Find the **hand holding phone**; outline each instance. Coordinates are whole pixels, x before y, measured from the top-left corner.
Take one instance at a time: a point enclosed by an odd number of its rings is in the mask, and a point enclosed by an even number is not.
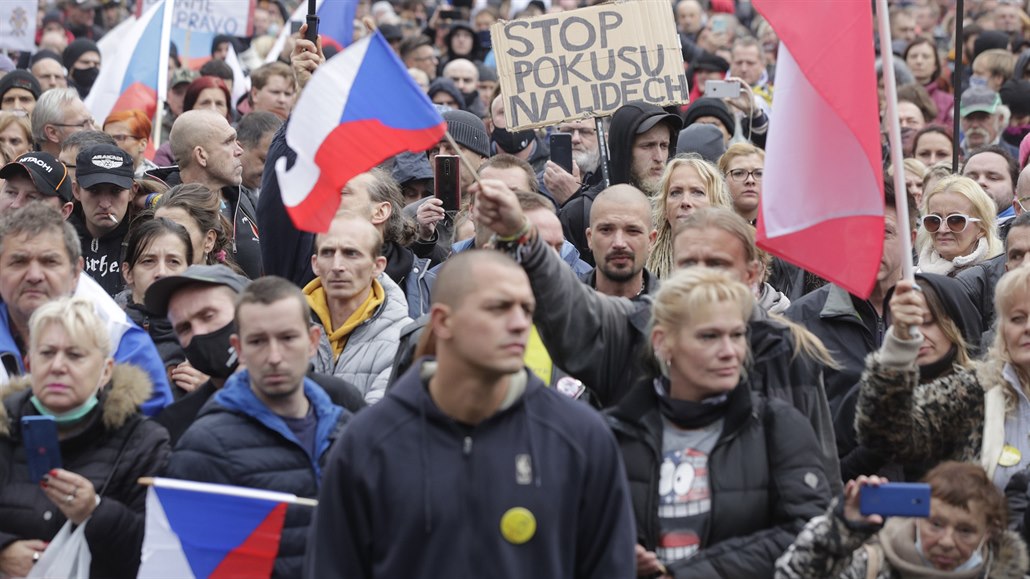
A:
[[[927,518],[930,513],[931,488],[927,483],[885,483],[883,484],[862,486],[860,490],[860,513],[864,516],[879,515],[883,517],[894,516]]]
[[[437,155],[435,159],[434,188],[434,196],[442,200],[443,210],[456,212],[460,210],[461,203],[460,180],[460,158],[455,155]]]
[[[62,468],[57,428],[55,419],[50,416],[23,416],[21,420],[22,436],[30,477],[33,482],[39,482],[53,469]]]
[[[705,97],[711,98],[730,99],[739,97],[741,90],[741,86],[738,82],[730,80],[707,80],[705,83]]]
[[[573,174],[573,164],[572,135],[568,133],[553,133],[549,136],[550,156],[550,160],[561,167],[569,174]]]

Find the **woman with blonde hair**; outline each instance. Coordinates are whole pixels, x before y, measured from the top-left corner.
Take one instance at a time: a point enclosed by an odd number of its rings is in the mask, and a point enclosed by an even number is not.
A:
[[[917,207],[922,205],[923,192],[924,192],[923,184],[929,170],[925,164],[921,161],[912,157],[904,158],[903,164],[904,170],[904,180],[907,194],[913,198]],[[894,174],[894,166],[889,166],[887,172],[889,177],[893,178]]]
[[[654,362],[652,370],[608,413],[609,423],[619,443],[630,484],[637,528],[637,576],[664,574],[680,577],[771,577],[775,558],[790,544],[803,522],[823,511],[829,503],[830,491],[820,460],[819,444],[805,418],[787,403],[750,392],[746,377],[750,361],[748,327],[756,303],[749,288],[725,272],[707,268],[691,268],[677,271],[664,280],[655,297],[651,320],[650,344]]]
[[[32,149],[32,144],[31,127],[27,117],[16,115],[14,112],[4,111],[0,113],[0,145],[5,145],[10,148],[11,160],[13,160]]]
[[[927,309],[926,298],[907,281],[898,282],[891,304],[892,324],[879,351],[868,358],[859,395],[856,426],[859,443],[871,450],[893,456],[899,464],[953,460],[979,462],[998,488],[1003,489],[1013,475],[1030,465],[1030,438],[1025,434],[1030,426],[1030,357],[1027,334],[1030,329],[1030,268],[1020,267],[1002,277],[996,289],[997,330],[994,342],[984,360],[928,383],[920,383],[921,369],[917,361],[924,343],[923,335],[911,335],[909,328],[923,326]]]
[[[654,218],[658,234],[646,265],[647,270],[660,279],[667,277],[675,269],[673,261],[673,242],[675,225],[700,208],[714,206],[732,208],[732,202],[719,169],[695,153],[674,157],[666,166],[659,183],[659,198],[655,201]]]
[[[1003,245],[996,232],[995,218],[996,208],[994,202],[974,180],[962,176],[952,176],[939,180],[934,188],[924,195],[921,225],[915,242],[919,257],[917,265],[920,272],[954,276],[959,272],[1002,253]]]

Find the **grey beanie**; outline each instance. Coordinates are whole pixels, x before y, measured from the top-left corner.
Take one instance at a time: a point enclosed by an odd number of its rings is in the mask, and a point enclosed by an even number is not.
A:
[[[707,124],[699,124],[695,123],[682,130],[679,134],[676,154],[695,153],[711,163],[718,163],[719,158],[725,153],[724,135],[717,127]]]
[[[463,110],[451,110],[443,113],[443,118],[447,121],[448,131],[458,144],[486,158],[490,157],[490,140],[483,121],[473,114]]]

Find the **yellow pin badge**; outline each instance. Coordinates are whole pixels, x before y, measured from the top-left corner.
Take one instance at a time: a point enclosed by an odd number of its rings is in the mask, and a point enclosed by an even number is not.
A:
[[[1021,453],[1018,448],[1011,445],[1005,445],[999,458],[998,464],[1004,467],[1010,467],[1019,464],[1021,460]]]
[[[505,512],[501,518],[500,525],[501,534],[510,543],[517,545],[523,544],[529,541],[534,536],[536,529],[536,519],[532,512],[523,507],[513,507]]]

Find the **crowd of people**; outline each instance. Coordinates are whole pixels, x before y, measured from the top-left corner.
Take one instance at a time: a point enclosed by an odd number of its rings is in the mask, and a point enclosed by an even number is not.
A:
[[[319,502],[288,507],[272,573],[273,577],[513,577],[848,578],[1022,578],[1030,572],[1030,368],[1030,167],[1030,18],[1023,0],[966,0],[962,15],[949,0],[890,1],[891,42],[876,38],[877,50],[895,53],[895,74],[905,162],[893,167],[885,144],[883,254],[871,296],[859,297],[756,246],[769,124],[776,122],[777,34],[747,0],[679,0],[670,4],[692,92],[681,107],[626,102],[608,118],[567,120],[544,129],[508,130],[489,30],[494,22],[578,9],[583,1],[359,2],[355,37],[377,27],[445,120],[450,137],[424,153],[401,153],[348,182],[327,231],[311,234],[292,223],[274,165],[297,161],[284,136],[297,98],[336,47],[293,33],[277,56],[275,42],[295,2],[256,1],[251,37],[217,36],[203,64],[171,50],[161,126],[140,109],[118,111],[99,122],[84,104],[108,55],[95,42],[129,14],[123,0],[71,0],[41,5],[36,50],[0,60],[0,577],[27,576],[64,524],[84,525],[93,577],[132,577],[140,565],[147,505],[139,477],[158,476],[285,492]],[[896,481],[929,485],[929,516],[886,518],[860,509],[863,491]],[[39,480],[31,478],[21,419],[49,415],[57,425],[62,464]],[[436,157],[461,155],[456,211],[434,195]],[[571,136],[573,170],[551,160],[548,135]],[[251,89],[235,100],[229,51],[237,52]],[[737,82],[736,96],[704,97],[708,80]],[[956,73],[954,27],[963,20],[961,75]],[[912,231],[913,255],[901,251],[904,232]],[[901,279],[906,259],[916,267],[915,280]],[[901,171],[906,193],[895,192],[892,176]],[[897,206],[907,206],[910,224],[898,223]]]

